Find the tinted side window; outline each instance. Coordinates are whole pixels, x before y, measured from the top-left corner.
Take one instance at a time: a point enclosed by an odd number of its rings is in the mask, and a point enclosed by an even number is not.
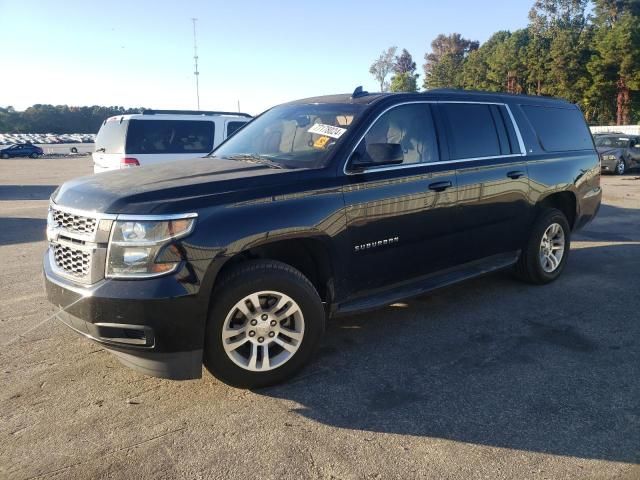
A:
[[[364,153],[369,145],[378,143],[399,144],[402,148],[404,160],[403,164],[434,162],[438,161],[438,149],[435,129],[429,105],[425,104],[410,104],[396,107],[383,114],[373,125],[364,137],[361,147]]]
[[[451,104],[442,104],[441,109],[447,128],[450,156],[451,160],[470,158],[498,156],[502,154],[500,140],[496,128],[494,116],[489,105],[483,104]],[[500,126],[504,130],[504,125]]]
[[[565,151],[589,149],[593,149],[592,138],[581,112],[576,108],[567,108],[547,107],[523,105],[521,107],[536,132],[542,148],[547,151]]]
[[[127,134],[126,149],[126,154],[160,154],[183,153],[208,153],[213,149],[214,123],[209,121],[155,120],[131,120]]]
[[[235,133],[238,130],[243,127],[246,123],[247,122],[236,121],[232,121],[227,123],[227,131],[226,136],[228,137]]]

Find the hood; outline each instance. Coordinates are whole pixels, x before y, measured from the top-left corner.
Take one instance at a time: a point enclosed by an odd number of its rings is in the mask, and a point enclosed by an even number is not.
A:
[[[140,214],[171,213],[171,206],[178,207],[193,200],[200,206],[203,198],[264,186],[269,186],[285,181],[298,174],[297,170],[278,169],[267,166],[242,161],[208,158],[193,160],[184,160],[149,166],[134,167],[80,178],[69,181],[60,186],[52,196],[52,200],[60,206],[107,213],[135,213]]]
[[[596,148],[597,152],[601,155],[617,155],[617,156],[621,154],[621,150],[622,149],[609,147],[605,147],[598,147]]]

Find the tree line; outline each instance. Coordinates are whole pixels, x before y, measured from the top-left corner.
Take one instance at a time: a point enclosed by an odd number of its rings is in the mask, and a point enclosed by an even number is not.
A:
[[[128,109],[118,106],[107,107],[103,106],[77,107],[62,105],[56,105],[36,104],[23,111],[17,111],[12,107],[0,108],[0,133],[52,133],[56,134],[75,133],[96,133],[105,119],[111,116],[140,112],[142,108]]]
[[[431,43],[431,51],[425,55],[422,87],[427,90],[439,88],[460,88],[486,91],[561,97],[580,106],[590,124],[628,124],[640,122],[640,0],[536,0],[529,13],[529,22],[526,28],[513,31],[500,31],[495,33],[484,43],[467,39],[458,33],[438,35]],[[371,65],[370,72],[379,83],[382,91],[413,92],[418,90],[418,77],[416,64],[406,48],[397,56],[397,47],[390,47]]]

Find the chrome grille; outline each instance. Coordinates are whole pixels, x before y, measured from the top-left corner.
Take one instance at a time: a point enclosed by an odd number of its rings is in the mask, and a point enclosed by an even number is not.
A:
[[[82,278],[88,276],[91,270],[91,253],[65,245],[55,244],[53,247],[54,261],[55,259],[56,266],[68,274],[78,278]]]
[[[97,224],[97,219],[95,218],[73,214],[52,208],[52,216],[53,226],[56,228],[60,228],[69,232],[83,234],[94,234]]]

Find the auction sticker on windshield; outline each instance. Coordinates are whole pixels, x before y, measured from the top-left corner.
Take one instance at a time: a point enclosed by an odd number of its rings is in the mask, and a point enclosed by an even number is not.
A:
[[[308,131],[309,133],[313,133],[326,136],[337,139],[341,137],[346,131],[346,129],[325,124],[317,123],[312,126]]]

